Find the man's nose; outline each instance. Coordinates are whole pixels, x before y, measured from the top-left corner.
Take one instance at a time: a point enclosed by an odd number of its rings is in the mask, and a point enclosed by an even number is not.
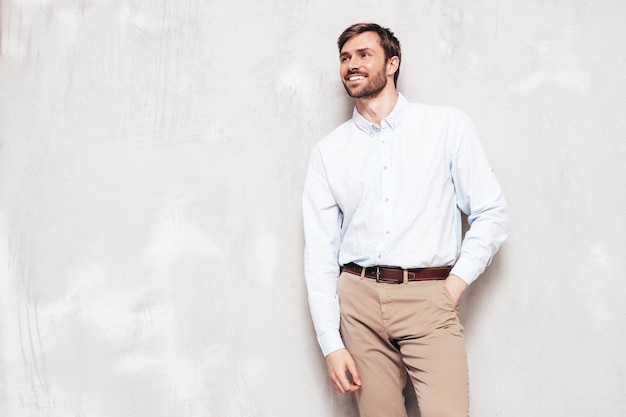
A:
[[[360,59],[357,57],[354,56],[350,58],[348,65],[350,70],[355,70],[359,68],[360,66]]]

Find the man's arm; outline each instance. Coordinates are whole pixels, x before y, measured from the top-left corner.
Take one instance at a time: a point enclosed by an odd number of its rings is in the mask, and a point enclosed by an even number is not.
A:
[[[305,277],[307,286],[309,305],[319,344],[325,356],[334,351],[344,348],[339,332],[339,304],[336,292],[337,282],[339,274],[338,254],[341,241],[340,233],[342,220],[342,213],[331,191],[319,146],[316,146],[312,151],[304,187],[303,198],[303,216],[305,239]]]
[[[303,214],[305,234],[305,275],[309,297],[309,304],[319,343],[323,353],[326,357],[329,378],[337,391],[341,393],[354,392],[360,388],[361,381],[353,359],[344,346],[339,333],[340,312],[336,289],[339,272],[338,255],[340,244],[340,235],[342,214],[332,194],[328,181],[319,149],[316,147],[313,151],[309,164],[303,195]]]
[[[467,214],[470,227],[465,236],[462,243],[460,256],[450,274],[461,278],[466,284],[470,284],[482,273],[506,238],[507,232],[508,213],[505,197],[482,148],[480,141],[472,123],[467,116],[459,112],[449,132],[449,139],[452,146],[451,152],[452,156],[450,169],[455,189],[457,204],[462,211]],[[451,292],[456,291],[451,280],[446,285],[454,297],[458,295]]]

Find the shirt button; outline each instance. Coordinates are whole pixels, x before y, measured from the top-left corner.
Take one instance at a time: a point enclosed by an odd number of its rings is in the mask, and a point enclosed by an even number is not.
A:
[[[388,230],[384,233],[389,234],[390,234],[390,231]]]
[[[378,254],[378,257],[379,259],[382,258],[382,254]]]
[[[388,168],[389,167],[385,166],[384,165],[383,170],[387,170]]]
[[[383,201],[388,202],[389,200],[389,198],[385,198],[385,200]]]

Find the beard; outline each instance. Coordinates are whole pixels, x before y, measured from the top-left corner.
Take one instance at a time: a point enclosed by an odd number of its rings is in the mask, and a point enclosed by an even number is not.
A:
[[[368,81],[365,86],[359,87],[350,88],[346,80],[342,79],[343,84],[346,91],[350,97],[358,99],[369,98],[373,98],[377,96],[385,87],[387,83],[387,78],[382,70],[380,71],[372,77],[367,76],[366,80]]]

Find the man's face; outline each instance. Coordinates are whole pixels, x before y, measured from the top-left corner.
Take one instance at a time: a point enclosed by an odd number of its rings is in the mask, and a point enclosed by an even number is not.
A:
[[[365,32],[354,36],[346,42],[340,52],[340,75],[345,88],[348,94],[354,98],[371,98],[375,97],[385,88],[387,81],[385,52],[380,44],[379,36],[374,32]]]

